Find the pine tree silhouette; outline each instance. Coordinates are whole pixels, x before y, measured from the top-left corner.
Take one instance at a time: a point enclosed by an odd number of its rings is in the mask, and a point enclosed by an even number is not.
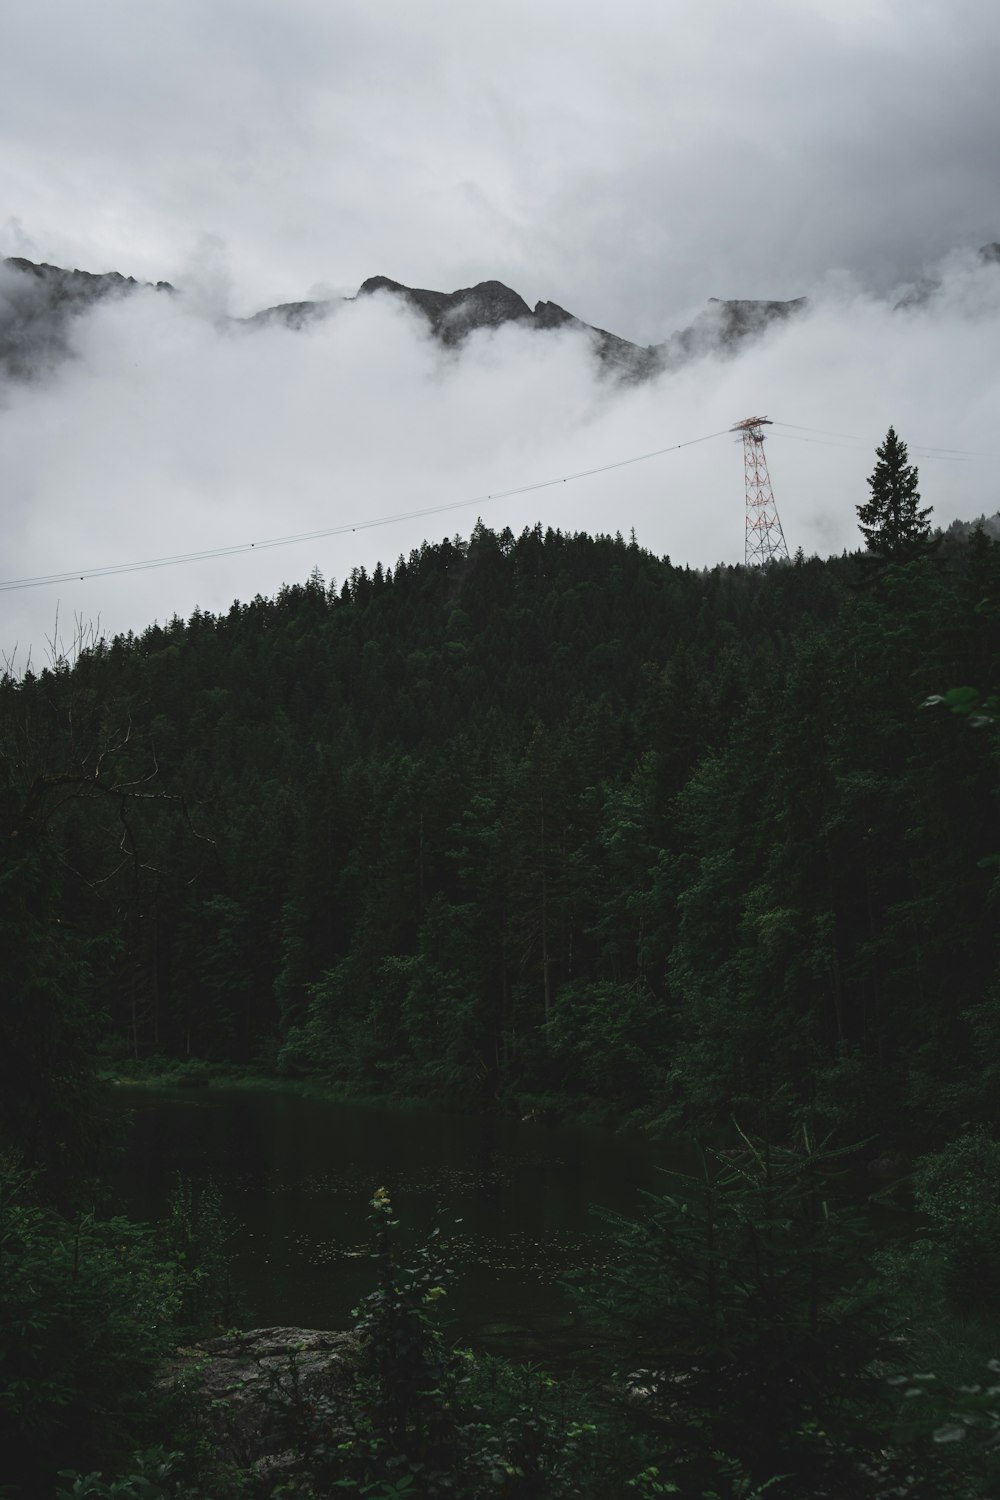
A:
[[[876,451],[878,462],[867,482],[871,491],[870,501],[857,507],[860,529],[865,538],[867,551],[889,561],[906,561],[926,550],[930,532],[929,516],[933,507],[919,509],[918,469],[908,463],[908,450],[891,425],[883,443]]]

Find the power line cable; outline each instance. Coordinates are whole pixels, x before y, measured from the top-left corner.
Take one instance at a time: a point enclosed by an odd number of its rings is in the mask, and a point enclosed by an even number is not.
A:
[[[0,591],[5,592],[160,568],[290,545],[301,542],[360,531],[448,512],[500,499],[509,498],[619,469],[727,435],[724,430],[585,470],[454,502],[273,538],[136,561],[0,581]]]
[[[782,440],[806,443],[813,445],[836,447],[850,451],[865,452],[871,451],[868,444],[861,442],[844,442],[815,437],[802,437],[791,433],[781,432],[772,435]]]
[[[922,462],[938,461],[964,463],[974,460],[978,455],[970,451],[925,448],[908,445],[909,451]],[[871,452],[870,444],[860,441],[856,443],[839,442],[813,437],[802,437],[789,432],[782,432],[774,435],[781,439],[839,448],[849,451],[867,453]]]
[[[772,425],[776,427],[789,428],[800,432],[815,433],[830,437],[845,438],[867,445],[871,441],[856,434],[848,434],[832,430],[809,427],[775,420]],[[943,454],[973,457],[987,456],[978,451],[932,445],[917,445],[909,444],[909,448],[916,454]],[[778,436],[787,436],[790,434],[784,433]],[[803,442],[809,439],[798,439]]]
[[[953,455],[965,458],[986,457],[988,455],[979,450],[968,450],[936,446],[923,445],[912,447],[915,453],[942,455]]]
[[[820,429],[774,420],[772,425],[779,427],[791,428],[795,430],[806,432],[819,433],[827,436],[842,437],[861,440],[858,434],[847,434],[835,431],[824,429]]]

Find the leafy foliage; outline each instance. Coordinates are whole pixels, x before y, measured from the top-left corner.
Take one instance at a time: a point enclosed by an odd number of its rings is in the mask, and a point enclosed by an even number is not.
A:
[[[99,1470],[84,1475],[65,1470],[61,1477],[73,1482],[70,1487],[57,1490],[56,1500],[200,1500],[201,1491],[189,1485],[178,1472],[184,1456],[178,1451],[169,1452],[160,1447],[140,1451],[133,1455],[129,1474],[117,1479],[106,1480]]]
[[[388,1193],[379,1188],[372,1199],[376,1285],[355,1311],[360,1350],[348,1391],[326,1395],[303,1391],[293,1354],[288,1377],[276,1384],[274,1399],[282,1413],[296,1458],[288,1493],[317,1497],[343,1491],[365,1496],[461,1497],[466,1500],[517,1496],[527,1500],[607,1494],[593,1472],[595,1423],[583,1419],[566,1391],[544,1374],[477,1357],[449,1345],[438,1317],[451,1277],[446,1249],[437,1231],[423,1245],[401,1247]]]
[[[158,1228],[158,1236],[166,1257],[176,1270],[180,1300],[175,1316],[177,1336],[196,1336],[208,1328],[227,1328],[235,1321],[238,1302],[231,1283],[229,1244],[235,1231],[223,1213],[221,1192],[213,1182],[203,1183],[197,1187],[188,1179],[179,1176],[170,1198],[165,1219]]]
[[[623,1394],[697,1465],[716,1450],[728,1454],[763,1484],[780,1469],[793,1468],[800,1485],[835,1467],[860,1436],[873,1405],[872,1367],[886,1337],[875,1290],[866,1271],[863,1228],[855,1213],[837,1201],[836,1167],[846,1153],[812,1145],[805,1130],[795,1146],[780,1149],[764,1143],[706,1155],[700,1178],[670,1172],[670,1191],[648,1195],[641,1219],[607,1216],[621,1252],[611,1270],[588,1279],[579,1290],[585,1310],[612,1336],[615,1360],[629,1362],[615,1377]]]
[[[0,1400],[5,1422],[4,1478],[18,1495],[33,1496],[61,1464],[74,1463],[82,1494],[104,1494],[100,1473],[79,1474],[82,1465],[122,1463],[137,1441],[158,1437],[158,1429],[176,1420],[168,1395],[157,1386],[164,1359],[180,1340],[210,1329],[229,1298],[226,1241],[229,1233],[214,1189],[195,1194],[188,1183],[178,1183],[165,1225],[155,1227],[77,1210],[68,1215],[39,1200],[35,1176],[8,1158],[0,1162]],[[170,1455],[151,1449],[146,1464],[108,1493],[158,1496],[173,1463]],[[162,1494],[187,1494],[187,1477],[175,1475]]]
[[[35,1202],[30,1176],[7,1162],[0,1180],[0,1402],[5,1414],[5,1479],[29,1487],[67,1461],[82,1464],[123,1454],[150,1417],[152,1392],[159,1363],[171,1345],[181,1292],[176,1267],[161,1256],[151,1231],[120,1217],[102,1220],[85,1213],[69,1219]]]

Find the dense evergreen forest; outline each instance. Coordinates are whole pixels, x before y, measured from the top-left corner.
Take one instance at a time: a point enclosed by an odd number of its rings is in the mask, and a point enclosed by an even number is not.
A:
[[[967,1396],[960,1418],[942,1406],[924,1455],[891,1469],[884,1432],[840,1437],[847,1369],[887,1371],[882,1315],[907,1282],[936,1307],[939,1365],[958,1317],[971,1350],[957,1380],[999,1353],[993,1278],[1000,1221],[993,1136],[1000,1106],[1000,548],[982,529],[927,542],[895,536],[873,510],[862,514],[868,550],[829,559],[703,571],[674,566],[620,537],[477,527],[329,586],[320,575],[223,613],[91,642],[71,659],[2,682],[0,1131],[18,1155],[10,1172],[35,1174],[31,1212],[70,1222],[103,1137],[99,1073],[223,1065],[318,1080],[358,1093],[432,1097],[460,1108],[686,1131],[721,1149],[720,1170],[678,1231],[668,1198],[621,1231],[626,1263],[642,1270],[603,1291],[590,1290],[596,1318],[634,1330],[639,1364],[663,1367],[648,1337],[701,1306],[713,1330],[680,1342],[681,1367],[648,1397],[659,1424],[633,1451],[613,1439],[622,1495],[673,1493],[663,1439],[683,1400],[710,1372],[715,1404],[744,1412],[708,1440],[711,1391],[686,1431],[733,1460],[724,1480],[678,1469],[683,1494],[754,1494],[753,1483],[796,1472],[775,1494],[991,1494],[976,1464],[949,1480],[939,1456],[986,1418]],[[844,1290],[844,1265],[857,1269],[849,1233],[819,1245],[817,1182],[847,1147],[847,1161],[922,1161],[917,1202],[941,1228],[916,1259],[883,1264],[876,1296]],[[737,1336],[743,1265],[762,1254],[742,1193],[757,1192],[767,1228],[763,1287],[811,1275],[811,1367],[802,1346],[774,1352],[789,1309]],[[795,1443],[757,1441],[752,1386],[780,1411],[788,1382],[815,1375],[809,1411],[787,1415]],[[605,1469],[591,1492],[564,1454],[539,1487],[474,1488],[456,1493],[556,1495],[618,1493]],[[709,1283],[678,1280],[693,1220],[728,1241],[700,1256]],[[900,1370],[932,1357],[898,1307],[888,1337],[907,1345]],[[5,1230],[27,1256],[31,1226]]]
[[[874,578],[863,555],[756,570],[687,571],[616,539],[534,530],[496,535],[479,525],[468,542],[446,541],[328,588],[318,575],[278,595],[94,645],[77,660],[3,686],[8,921],[35,935],[49,966],[69,965],[76,1006],[99,1026],[110,1058],[226,1059],[392,1093],[435,1093],[462,1106],[575,1113],[588,1108],[656,1124],[798,1118],[803,1110],[909,1147],[997,1114],[993,1044],[1000,1025],[994,907],[998,849],[996,736],[924,700],[968,684],[985,694],[996,681],[1000,615],[1000,547],[982,534]],[[7,1105],[37,1069],[38,1002],[25,978],[26,1017],[4,1047]],[[73,1046],[75,1021],[53,1018],[46,1046]]]

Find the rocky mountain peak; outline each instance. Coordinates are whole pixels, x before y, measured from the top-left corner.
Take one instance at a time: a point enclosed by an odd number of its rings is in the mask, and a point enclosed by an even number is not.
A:
[[[429,320],[433,332],[446,344],[455,344],[477,328],[497,328],[508,322],[530,320],[532,315],[528,306],[518,294],[499,281],[489,280],[449,293],[407,287],[384,276],[375,276],[365,281],[359,289],[358,297],[384,292],[398,295],[423,314]]]
[[[409,287],[382,274],[365,279],[355,297],[297,301],[266,308],[248,318],[228,320],[231,327],[251,328],[276,324],[297,331],[335,315],[344,302],[375,295],[396,296],[425,319],[432,335],[447,347],[456,347],[476,331],[498,329],[511,323],[542,333],[570,327],[588,335],[596,359],[612,379],[638,381],[702,355],[727,351],[806,307],[804,297],[785,302],[713,299],[695,322],[658,345],[640,346],[599,327],[591,326],[555,302],[539,300],[532,309],[518,293],[495,278],[449,292]],[[115,271],[97,274],[13,258],[3,263],[9,274],[0,285],[0,363],[11,374],[25,379],[68,354],[68,319],[105,297],[130,295],[142,284]],[[155,290],[172,293],[176,290],[167,282],[158,282]]]
[[[141,283],[116,271],[96,273],[33,262],[21,257],[5,258],[0,269],[8,273],[0,282],[0,368],[16,378],[29,379],[68,356],[68,321],[101,300],[130,295],[142,286],[172,295],[176,290],[169,282]]]
[[[911,311],[925,306],[933,301],[941,290],[942,282],[938,277],[922,276],[910,287],[894,305],[893,311]],[[1000,264],[1000,242],[992,242],[979,247],[978,258],[983,265]]]

